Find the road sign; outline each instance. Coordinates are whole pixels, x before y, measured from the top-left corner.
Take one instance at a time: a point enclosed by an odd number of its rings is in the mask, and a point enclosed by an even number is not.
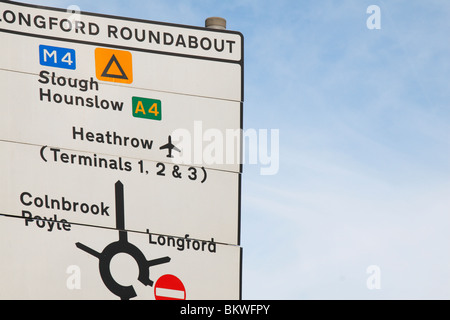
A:
[[[0,115],[0,224],[2,258],[0,284],[9,290],[1,290],[0,298],[63,298],[100,299],[104,297],[154,299],[158,297],[180,297],[181,287],[166,287],[167,280],[176,278],[184,287],[184,299],[232,299],[240,297],[240,201],[243,80],[243,38],[241,33],[86,13],[75,16],[65,10],[0,0],[0,70],[0,94],[3,100]],[[63,270],[83,269],[83,289],[79,290],[79,280],[72,278],[71,286],[62,287]],[[130,270],[138,270],[135,279],[126,278]],[[123,257],[133,262],[131,266],[123,261]]]

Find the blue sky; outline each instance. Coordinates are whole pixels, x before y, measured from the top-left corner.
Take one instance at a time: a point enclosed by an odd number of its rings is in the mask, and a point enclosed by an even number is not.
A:
[[[450,46],[448,39],[450,28],[450,2],[442,0],[414,1],[346,0],[296,1],[292,0],[270,1],[263,0],[215,1],[210,0],[88,1],[84,0],[54,1],[35,0],[24,2],[65,8],[75,4],[85,11],[191,25],[202,26],[208,16],[221,16],[228,20],[228,29],[242,32],[245,37],[245,82],[244,129],[278,129],[280,134],[280,170],[275,176],[261,176],[258,164],[244,166],[242,201],[243,299],[450,299],[450,81]],[[366,8],[375,4],[381,8],[381,30],[368,30]],[[381,273],[381,290],[368,290],[366,283],[369,276],[365,270],[372,265],[379,266]]]

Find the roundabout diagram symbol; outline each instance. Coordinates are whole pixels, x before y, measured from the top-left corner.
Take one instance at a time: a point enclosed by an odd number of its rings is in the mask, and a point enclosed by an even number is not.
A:
[[[114,294],[122,300],[128,300],[137,296],[135,289],[131,286],[123,286],[116,281],[112,275],[111,270],[111,262],[115,256],[122,253],[127,254],[135,260],[139,269],[139,274],[138,279],[143,285],[153,287],[153,282],[150,278],[150,267],[163,264],[170,262],[170,257],[163,257],[158,259],[148,260],[139,248],[128,242],[128,234],[125,230],[124,199],[123,184],[119,181],[115,184],[116,220],[116,227],[119,233],[119,240],[106,246],[101,253],[79,242],[75,244],[78,248],[99,259],[99,271],[102,279],[106,287]]]

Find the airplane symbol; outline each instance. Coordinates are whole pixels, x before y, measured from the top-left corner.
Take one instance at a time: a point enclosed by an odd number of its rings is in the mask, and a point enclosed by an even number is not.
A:
[[[173,150],[178,151],[176,152],[181,152],[181,150],[176,147],[176,146],[172,144],[172,139],[170,135],[168,138],[168,142],[167,144],[160,147],[160,150],[167,149],[169,150],[167,157],[169,158],[173,158],[172,151]]]

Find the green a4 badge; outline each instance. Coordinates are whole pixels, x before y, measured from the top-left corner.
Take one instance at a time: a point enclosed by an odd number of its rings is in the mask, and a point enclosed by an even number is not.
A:
[[[162,105],[160,100],[143,98],[139,97],[132,97],[133,116],[139,118],[161,121],[162,117]]]

